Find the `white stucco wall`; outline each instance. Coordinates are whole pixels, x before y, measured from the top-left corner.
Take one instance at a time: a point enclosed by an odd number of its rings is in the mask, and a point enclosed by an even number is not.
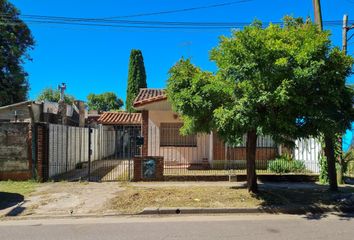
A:
[[[211,140],[210,142],[211,135],[207,134],[199,134],[197,137],[197,147],[160,147],[160,123],[181,123],[181,120],[171,111],[149,111],[149,114],[148,153],[151,156],[163,156],[165,163],[170,164],[183,164],[198,163],[202,163],[203,158],[207,158],[210,163],[212,161],[212,157],[210,149]]]

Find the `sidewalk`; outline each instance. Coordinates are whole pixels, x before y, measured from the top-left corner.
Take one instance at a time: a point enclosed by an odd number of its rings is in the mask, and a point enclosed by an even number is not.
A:
[[[342,185],[340,193],[331,193],[327,191],[328,187],[314,183],[288,183],[284,182],[270,183],[259,183],[260,195],[250,195],[247,191],[245,182],[149,182],[127,183],[96,183],[78,182],[74,183],[64,182],[41,184],[39,188],[22,202],[9,208],[0,210],[0,216],[10,216],[18,218],[72,217],[84,217],[147,214],[214,214],[237,213],[290,213],[297,214],[335,212],[339,211],[354,212],[354,185]]]

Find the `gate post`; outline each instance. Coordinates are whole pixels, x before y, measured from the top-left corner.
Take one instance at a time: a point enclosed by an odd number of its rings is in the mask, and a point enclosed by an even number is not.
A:
[[[90,126],[88,129],[88,181],[92,180],[91,179],[91,157],[92,153],[91,144],[92,140],[91,142],[91,136],[92,130]]]

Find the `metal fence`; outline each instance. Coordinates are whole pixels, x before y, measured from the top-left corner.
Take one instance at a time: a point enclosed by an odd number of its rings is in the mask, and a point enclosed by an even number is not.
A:
[[[240,144],[233,146],[228,145],[218,137],[216,133],[204,134],[199,134],[187,136],[181,136],[179,130],[182,124],[180,123],[156,123],[152,122],[148,128],[148,156],[163,156],[164,160],[164,175],[181,176],[216,175],[226,175],[236,173],[246,173],[246,135]],[[274,143],[270,136],[259,136],[257,140],[256,161],[256,168],[259,173],[298,173],[315,174],[319,173],[319,158],[321,149],[319,143],[314,139],[304,139],[296,141],[296,147],[292,149],[283,148]],[[291,157],[286,157],[281,155],[286,155]]]
[[[137,137],[142,135],[140,125],[102,126],[95,128],[83,128],[59,125],[48,124],[48,155],[47,174],[49,179],[105,181],[127,181],[133,179],[133,157],[141,154],[141,149],[136,142]],[[182,125],[168,123],[157,126],[149,125],[148,132],[148,137],[145,141],[149,156],[162,156],[164,160],[164,176],[171,176],[225,175],[246,173],[246,138],[243,139],[243,143],[233,146],[226,144],[215,133],[184,136],[180,135],[179,130]],[[322,150],[319,142],[314,139],[307,139],[297,140],[295,149],[290,149],[279,146],[268,136],[260,136],[257,141],[256,160],[257,173],[273,173],[319,174],[319,159]]]
[[[48,178],[56,180],[79,180],[104,181],[129,180],[132,178],[133,165],[132,158],[135,155],[140,155],[140,149],[135,143],[136,136],[140,136],[140,126],[122,126],[118,127],[110,126],[99,126],[96,128],[85,128],[65,126],[61,125],[49,124],[48,129]]]

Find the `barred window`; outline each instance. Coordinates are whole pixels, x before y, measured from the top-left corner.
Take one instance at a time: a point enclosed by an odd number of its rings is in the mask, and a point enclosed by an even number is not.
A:
[[[271,136],[265,135],[260,135],[262,136],[257,136],[257,148],[263,148],[261,147],[268,148],[272,148],[276,147],[276,145]],[[235,146],[233,147],[246,147],[247,137],[246,133],[243,137],[242,142],[243,143],[238,144]]]
[[[161,123],[160,126],[160,146],[163,147],[169,146],[184,147],[197,147],[197,136],[195,135],[182,136],[179,131],[182,126],[182,123]]]

